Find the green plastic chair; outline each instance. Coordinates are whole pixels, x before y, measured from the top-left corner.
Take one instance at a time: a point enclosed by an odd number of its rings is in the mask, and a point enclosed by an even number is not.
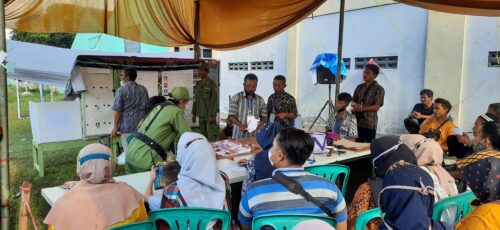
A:
[[[277,230],[291,230],[296,225],[303,221],[308,220],[321,220],[326,222],[335,228],[336,224],[334,219],[328,217],[313,215],[289,214],[283,214],[279,215],[272,215],[260,216],[254,219],[252,223],[252,230],[259,230],[265,226],[269,226]]]
[[[379,208],[374,208],[361,213],[356,219],[354,229],[357,230],[363,230],[365,229],[367,224],[372,220],[377,218],[381,218],[381,212]]]
[[[337,179],[340,174],[345,174],[344,179],[342,183],[341,190],[343,195],[345,196],[346,194],[347,184],[350,172],[350,168],[349,167],[344,165],[330,164],[331,165],[324,165],[308,166],[303,169],[308,172],[325,178],[335,183]]]
[[[111,228],[108,228],[108,230],[156,230],[156,228],[153,222],[149,221],[143,221],[145,222],[140,222],[123,225]]]
[[[169,224],[171,230],[197,230],[195,229],[204,230],[207,228],[207,224],[212,220],[218,220],[222,221],[222,230],[228,230],[231,222],[231,214],[225,210],[205,208],[167,208],[165,209],[157,210],[149,212],[149,220],[155,223],[159,220],[163,220]]]
[[[454,221],[455,223],[469,214],[472,210],[470,203],[476,198],[473,192],[468,191],[458,195],[451,197],[446,198],[436,203],[434,207],[433,215],[433,219],[439,221],[444,211],[449,208],[455,206],[457,207],[457,209]]]

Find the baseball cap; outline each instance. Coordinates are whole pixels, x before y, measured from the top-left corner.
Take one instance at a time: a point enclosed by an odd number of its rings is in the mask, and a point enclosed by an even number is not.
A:
[[[188,89],[185,87],[174,87],[171,91],[171,97],[177,100],[181,100],[192,99],[189,94]]]

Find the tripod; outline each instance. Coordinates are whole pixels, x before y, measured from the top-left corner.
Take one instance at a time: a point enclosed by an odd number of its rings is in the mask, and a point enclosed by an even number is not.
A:
[[[321,116],[321,115],[327,106],[328,106],[328,120],[331,116],[331,115],[335,113],[334,111],[335,107],[333,101],[332,103],[331,94],[331,84],[327,84],[329,85],[329,91],[328,96],[329,94],[329,99],[327,100],[322,108],[316,117],[309,129],[309,133],[311,131],[317,121]],[[322,117],[321,119],[327,123]]]

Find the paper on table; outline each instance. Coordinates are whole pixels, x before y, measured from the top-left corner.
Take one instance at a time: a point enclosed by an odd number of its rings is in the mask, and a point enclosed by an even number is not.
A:
[[[244,167],[237,165],[227,165],[222,168],[223,170],[234,171],[246,171],[245,167]]]
[[[252,132],[256,130],[257,128],[257,127],[259,120],[256,119],[255,116],[248,116],[247,121],[247,131],[251,133]]]

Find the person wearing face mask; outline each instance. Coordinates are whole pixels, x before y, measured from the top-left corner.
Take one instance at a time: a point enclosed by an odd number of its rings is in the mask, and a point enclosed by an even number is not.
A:
[[[352,96],[348,93],[344,92],[338,95],[337,101],[335,105],[336,109],[336,113],[331,114],[328,121],[328,129],[334,131],[337,135],[338,139],[347,139],[351,141],[355,141],[358,136],[357,123],[356,117],[353,114],[346,110],[352,100]]]
[[[232,96],[230,102],[228,115],[228,119],[230,119],[233,124],[233,129],[232,138],[236,139],[239,138],[251,137],[256,136],[258,128],[259,130],[267,121],[267,113],[266,104],[263,98],[255,93],[257,86],[258,79],[256,75],[252,73],[245,75],[244,82],[244,91],[238,93]],[[260,120],[257,126],[257,130],[250,132],[248,132],[248,118],[252,116]]]
[[[371,156],[371,160],[373,168],[373,176],[366,182],[360,185],[356,191],[352,201],[349,206],[348,211],[348,219],[347,224],[349,230],[354,230],[355,223],[358,216],[364,212],[370,209],[379,207],[379,194],[382,188],[384,178],[391,165],[395,164],[397,162],[406,162],[412,164],[417,165],[417,160],[415,154],[402,142],[397,137],[391,136],[384,136],[374,140],[370,146]],[[371,221],[367,224],[366,228],[370,230],[379,229],[380,220],[376,219]]]
[[[485,145],[479,142],[475,144],[474,141],[477,138],[478,132],[484,122],[493,121],[497,120],[496,114],[486,113],[478,116],[473,125],[472,132],[474,139],[469,138],[466,132],[461,135],[453,135],[449,136],[447,140],[448,150],[450,156],[456,156],[459,160],[469,155],[486,149]]]
[[[343,195],[334,182],[317,176],[304,171],[303,165],[309,157],[314,147],[314,142],[311,136],[307,133],[301,130],[293,128],[287,128],[280,131],[274,139],[272,147],[269,151],[269,163],[277,169],[273,171],[273,175],[279,172],[301,184],[307,192],[311,194],[314,198],[322,202],[324,207],[331,214],[333,219],[337,222],[336,229],[343,230],[347,230],[347,210],[345,201]],[[238,217],[241,224],[241,229],[245,230],[250,229],[254,218],[265,215],[282,214],[305,214],[325,216],[327,215],[322,209],[298,195],[292,193],[279,182],[271,178],[258,181],[251,184],[242,196]]]
[[[112,106],[112,110],[114,110],[114,126],[111,133],[112,138],[116,137],[118,132],[120,131],[123,148],[123,153],[118,158],[118,164],[122,165],[124,162],[126,153],[128,148],[127,141],[126,142],[128,136],[135,132],[140,121],[146,117],[148,100],[149,98],[147,90],[144,86],[136,83],[137,73],[136,69],[124,69],[120,76],[120,86],[116,92],[113,105]]]
[[[457,160],[456,165],[457,169],[461,169],[465,167],[471,163],[484,158],[493,157],[500,158],[500,121],[491,121],[487,122],[484,122],[480,128],[479,127],[478,133],[474,141],[474,145],[484,144],[485,148],[484,150],[470,155],[462,159]]]
[[[433,181],[430,175],[422,169],[417,166],[403,162],[399,162],[391,165],[384,178],[382,190],[380,192],[380,197],[379,205],[382,216],[382,223],[379,230],[406,229],[422,229],[445,230],[453,230],[452,226],[440,221],[433,220],[432,217],[434,209],[435,191],[433,185]]]
[[[143,121],[138,130],[134,135],[129,144],[129,152],[126,156],[125,170],[127,174],[148,171],[151,169],[151,165],[155,163],[166,159],[166,154],[167,150],[171,150],[175,153],[174,142],[178,141],[182,134],[191,130],[184,117],[183,113],[187,106],[191,98],[186,87],[174,87],[171,91],[169,99],[154,108]]]
[[[279,123],[268,123],[259,130],[256,137],[257,142],[262,149],[262,151],[254,155],[247,160],[249,161],[240,160],[240,164],[246,163],[247,174],[243,182],[242,191],[243,195],[247,187],[254,182],[260,180],[266,179],[272,177],[272,173],[275,169],[272,165],[270,158],[269,150],[271,149],[274,139],[284,127]]]

